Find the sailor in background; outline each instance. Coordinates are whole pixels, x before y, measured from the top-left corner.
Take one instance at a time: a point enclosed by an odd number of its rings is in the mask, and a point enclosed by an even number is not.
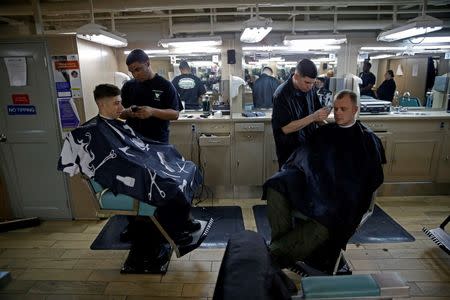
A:
[[[191,69],[189,65],[186,61],[181,61],[179,67],[181,74],[175,77],[172,82],[180,96],[181,100],[185,102],[185,109],[200,109],[201,105],[201,98],[206,92],[205,86],[200,79],[196,76],[192,74]]]
[[[385,80],[382,83],[379,87],[376,92],[377,94],[377,98],[381,100],[384,100],[392,102],[396,88],[396,84],[393,78],[394,78],[394,74],[392,70],[388,70],[384,75]]]

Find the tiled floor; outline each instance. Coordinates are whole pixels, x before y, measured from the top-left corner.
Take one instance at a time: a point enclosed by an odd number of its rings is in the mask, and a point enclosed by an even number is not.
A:
[[[161,299],[211,299],[224,249],[198,249],[179,259],[172,258],[167,275],[121,275],[119,271],[128,251],[89,251],[89,246],[106,221],[48,221],[37,227],[18,230],[0,234],[0,270],[9,270],[14,280],[0,291],[0,299],[48,299],[52,300],[67,299],[91,299],[95,300],[114,299]],[[346,253],[353,267],[355,273],[368,273],[388,271],[398,271],[409,284],[412,299],[428,300],[433,299],[450,299],[450,257],[435,245],[421,230],[423,225],[433,228],[438,226],[450,212],[450,196],[438,196],[434,197],[382,197],[377,199],[378,204],[416,238],[416,242],[392,244],[375,244],[349,245]],[[259,200],[214,200],[214,205],[241,205],[246,229],[256,230],[252,209],[253,205],[263,203]],[[289,276],[298,281],[297,275],[288,272]]]

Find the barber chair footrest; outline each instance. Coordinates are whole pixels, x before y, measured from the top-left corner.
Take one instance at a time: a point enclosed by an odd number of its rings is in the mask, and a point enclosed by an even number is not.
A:
[[[440,248],[450,255],[450,235],[443,229],[439,227],[434,229],[429,229],[425,227],[423,227],[422,231],[431,238],[431,240],[437,244]]]
[[[120,273],[125,274],[165,274],[167,271],[171,256],[172,252],[172,248],[167,244],[162,244],[160,250],[159,254],[155,255],[144,253],[141,249],[137,249],[132,247],[126,260],[120,272]]]
[[[210,218],[208,221],[198,220],[201,224],[201,228],[191,234],[193,238],[193,242],[187,245],[178,246],[179,251],[180,253],[180,257],[194,250],[199,247],[206,238],[208,235],[214,222],[214,218]]]

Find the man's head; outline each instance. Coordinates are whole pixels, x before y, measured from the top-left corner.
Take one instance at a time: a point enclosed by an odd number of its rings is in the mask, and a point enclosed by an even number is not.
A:
[[[300,90],[303,92],[307,92],[312,89],[314,83],[317,76],[317,68],[315,64],[311,60],[307,59],[303,59],[298,63],[293,77],[293,81],[295,88]]]
[[[319,89],[323,87],[325,82],[325,78],[323,77],[317,77],[315,80],[315,86],[318,90]]]
[[[347,126],[352,124],[355,120],[355,115],[358,110],[357,101],[357,95],[353,91],[347,90],[342,90],[335,96],[334,105],[334,117],[336,124],[343,126]]]
[[[369,72],[371,67],[372,66],[370,62],[366,61],[365,61],[363,65],[363,72]]]
[[[384,74],[384,78],[387,80],[391,80],[390,79],[394,78],[394,74],[392,70],[386,70],[388,71]]]
[[[191,73],[191,69],[189,65],[186,60],[185,62],[184,60],[180,62],[179,67],[181,73],[184,74]]]
[[[267,66],[263,68],[262,71],[263,74],[268,74],[266,75],[272,76],[273,74],[273,70],[269,67]]]
[[[128,69],[136,80],[141,82],[152,78],[153,73],[150,66],[150,61],[148,55],[141,49],[133,49],[127,57],[126,62]]]
[[[99,114],[106,118],[115,119],[119,117],[124,108],[121,103],[121,99],[120,95],[121,93],[120,89],[116,86],[111,84],[101,84],[96,86],[94,92],[94,98],[99,110]]]

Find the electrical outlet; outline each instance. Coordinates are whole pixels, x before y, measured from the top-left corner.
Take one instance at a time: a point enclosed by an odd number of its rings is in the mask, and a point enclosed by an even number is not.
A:
[[[196,130],[196,125],[195,124],[191,124],[191,129],[194,133]]]

